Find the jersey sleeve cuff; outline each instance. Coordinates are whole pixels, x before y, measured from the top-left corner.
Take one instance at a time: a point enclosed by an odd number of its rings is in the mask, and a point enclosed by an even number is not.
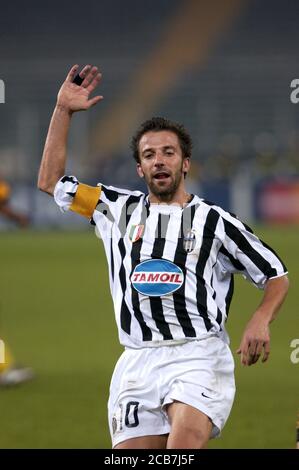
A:
[[[277,274],[277,275],[269,277],[267,280],[274,279],[281,277],[282,277],[288,274],[288,271],[285,271],[285,272]]]

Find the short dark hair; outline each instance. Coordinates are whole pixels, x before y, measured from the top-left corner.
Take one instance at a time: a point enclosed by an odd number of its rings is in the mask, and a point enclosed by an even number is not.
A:
[[[165,131],[170,131],[177,135],[183,155],[183,158],[191,158],[192,150],[192,141],[191,137],[183,125],[161,117],[152,117],[152,118],[142,123],[133,136],[131,142],[131,148],[133,152],[133,156],[136,162],[140,164],[139,151],[139,143],[143,135],[148,132],[157,132],[167,130]]]

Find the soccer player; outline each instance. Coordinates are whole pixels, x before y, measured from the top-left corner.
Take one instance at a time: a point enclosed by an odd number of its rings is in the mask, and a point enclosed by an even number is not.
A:
[[[0,214],[6,218],[16,223],[23,228],[27,227],[29,223],[29,219],[27,215],[18,212],[11,207],[9,203],[10,195],[11,193],[11,189],[8,183],[0,177]]]
[[[0,363],[0,387],[5,387],[17,385],[32,379],[34,375],[33,370],[28,367],[24,367],[16,365],[15,361],[7,345],[5,347],[5,362]],[[23,228],[27,227],[29,223],[29,218],[25,215],[15,210],[11,207],[9,202],[11,191],[9,184],[5,180],[0,178],[0,214],[6,218],[13,221]]]
[[[185,178],[189,171],[192,145],[190,136],[182,126],[162,118],[152,118],[141,126],[132,139],[133,155],[136,162],[138,176],[145,179],[149,194],[99,184],[96,188],[80,183],[75,176],[65,176],[68,133],[73,113],[90,108],[101,100],[101,96],[89,97],[101,80],[97,67],[85,66],[78,75],[78,66],[73,66],[60,89],[45,145],[38,181],[39,189],[52,195],[62,211],[72,210],[88,218],[102,237],[109,266],[109,277],[120,341],[125,348],[115,368],[111,382],[109,402],[109,423],[113,447],[117,449],[148,448],[204,448],[209,439],[218,435],[226,422],[232,406],[235,391],[233,358],[229,348],[225,325],[233,292],[233,274],[240,273],[257,287],[264,290],[263,298],[245,329],[238,350],[242,364],[249,366],[260,360],[267,361],[270,351],[270,337],[269,324],[275,317],[287,293],[288,281],[286,268],[276,254],[235,216],[185,190]]]

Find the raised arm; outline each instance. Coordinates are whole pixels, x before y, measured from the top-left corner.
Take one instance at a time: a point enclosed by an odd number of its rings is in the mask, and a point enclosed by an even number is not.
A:
[[[69,72],[64,82],[59,91],[57,98],[57,102],[52,116],[44,149],[38,179],[38,189],[52,195],[57,181],[64,175],[65,171],[67,152],[67,140],[72,114],[77,111],[86,110],[101,100],[102,96],[89,97],[100,81],[101,75],[98,71],[97,67],[86,65],[81,71],[79,75],[84,80],[80,86],[72,82],[78,72],[78,65],[74,65]]]

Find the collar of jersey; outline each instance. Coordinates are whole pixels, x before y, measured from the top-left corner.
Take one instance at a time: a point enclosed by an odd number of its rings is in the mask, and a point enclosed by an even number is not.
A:
[[[191,200],[183,207],[177,204],[168,204],[160,203],[162,204],[156,203],[150,203],[149,199],[149,195],[147,194],[145,198],[145,203],[148,209],[149,209],[154,212],[165,213],[165,214],[169,213],[180,212],[188,207],[193,205],[197,203],[196,199],[198,199],[196,195],[191,194]]]

